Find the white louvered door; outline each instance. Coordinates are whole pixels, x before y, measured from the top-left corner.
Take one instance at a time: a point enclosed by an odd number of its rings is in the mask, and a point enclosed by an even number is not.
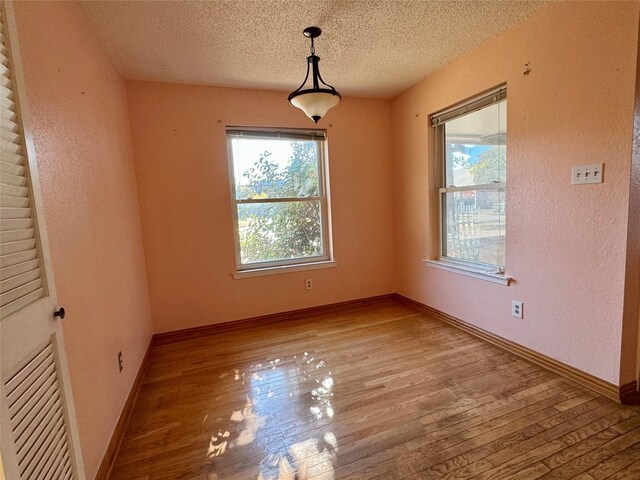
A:
[[[25,104],[19,71],[19,57],[12,5],[0,0],[0,300],[0,373],[1,463],[6,479],[19,480],[85,480],[64,351],[61,320],[54,317],[56,298],[46,239],[46,231],[38,188],[37,167],[25,123]]]

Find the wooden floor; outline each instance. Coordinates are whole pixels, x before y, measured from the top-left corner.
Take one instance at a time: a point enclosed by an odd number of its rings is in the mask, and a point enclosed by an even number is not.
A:
[[[156,347],[112,474],[112,479],[300,480],[355,479],[571,479],[640,479],[640,408],[622,406],[402,304],[390,300],[260,327],[228,329],[216,335]]]

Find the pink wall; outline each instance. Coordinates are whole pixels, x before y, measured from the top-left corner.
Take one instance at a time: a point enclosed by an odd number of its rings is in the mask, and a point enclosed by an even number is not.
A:
[[[636,76],[635,102],[633,141],[633,150],[631,166],[629,198],[628,232],[627,237],[627,262],[625,284],[625,293],[622,354],[621,370],[623,374],[633,375],[640,371],[640,341],[638,329],[640,325],[640,39],[639,37]]]
[[[329,162],[334,251],[339,267],[327,269],[233,280],[235,258],[225,125],[312,127],[313,123],[300,111],[287,104],[286,93],[131,81],[127,83],[153,322],[157,333],[393,292],[392,177],[390,131],[390,102],[347,98],[318,125],[328,130]],[[304,278],[313,278],[313,291],[304,291]]]
[[[622,372],[620,367],[633,110],[639,11],[639,2],[569,2],[553,5],[438,71],[395,99],[392,108],[395,167],[397,291],[492,332],[616,384],[635,380],[633,369]],[[508,86],[508,185],[506,270],[516,280],[510,288],[427,267],[421,259],[436,257],[437,223],[428,191],[433,191],[433,137],[427,124],[429,114],[506,81]],[[570,186],[571,165],[605,162],[604,184],[589,186]],[[511,299],[524,300],[525,320],[516,320],[510,316]],[[531,75],[523,75],[525,63],[530,63]]]
[[[16,2],[15,6],[31,123],[36,149],[53,266],[59,302],[68,312],[63,325],[74,400],[87,478],[94,478],[152,333],[131,143],[125,84],[104,52],[83,12],[76,3],[46,2]],[[125,370],[118,374],[117,357],[118,350],[123,351]]]

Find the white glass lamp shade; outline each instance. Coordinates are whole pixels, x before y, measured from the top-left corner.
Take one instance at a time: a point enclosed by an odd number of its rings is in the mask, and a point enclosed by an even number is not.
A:
[[[316,123],[324,116],[329,109],[337,105],[341,99],[339,95],[335,93],[325,92],[319,91],[321,92],[312,92],[299,94],[290,99],[290,103],[294,106],[304,111],[304,113]]]

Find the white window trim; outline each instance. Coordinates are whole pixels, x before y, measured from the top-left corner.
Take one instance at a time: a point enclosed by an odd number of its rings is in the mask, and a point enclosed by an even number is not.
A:
[[[320,261],[309,263],[286,265],[262,268],[248,269],[234,272],[232,275],[234,279],[238,279],[263,276],[296,272],[321,269],[334,268],[338,266],[338,262],[334,260],[330,260],[328,261]]]
[[[226,126],[225,133],[227,140],[227,144],[234,238],[234,245],[236,257],[236,271],[231,274],[235,279],[333,267],[338,265],[333,259],[333,250],[330,224],[331,220],[328,181],[328,170],[326,148],[326,131],[318,129],[314,130],[286,128],[248,127]],[[318,178],[319,196],[308,197],[255,199],[236,199],[234,161],[232,143],[233,136],[229,135],[229,131],[240,132],[247,132],[246,138],[288,138],[288,134],[294,139],[299,136],[318,134],[319,139],[315,140],[318,154]],[[324,249],[323,255],[245,264],[241,263],[241,255],[237,208],[241,204],[291,202],[294,201],[320,201],[322,223],[321,228],[322,242]]]
[[[505,286],[509,286],[513,278],[499,272],[495,266],[478,263],[461,261],[444,257],[442,257],[434,260],[426,259],[423,260],[428,267],[436,268],[442,270],[494,283]]]
[[[435,159],[437,163],[436,176],[440,183],[438,190],[438,205],[439,211],[438,226],[439,242],[439,259],[422,259],[428,266],[451,272],[508,286],[513,278],[504,275],[505,266],[493,265],[477,262],[467,261],[445,256],[445,241],[443,215],[443,194],[447,193],[474,190],[501,190],[506,192],[506,182],[495,182],[488,184],[484,184],[464,186],[446,186],[446,159],[442,148],[445,140],[443,127],[446,122],[458,116],[469,114],[507,98],[506,91],[506,83],[489,91],[478,95],[468,100],[431,115],[431,125],[435,130]],[[460,114],[455,117],[442,119],[457,110]]]

